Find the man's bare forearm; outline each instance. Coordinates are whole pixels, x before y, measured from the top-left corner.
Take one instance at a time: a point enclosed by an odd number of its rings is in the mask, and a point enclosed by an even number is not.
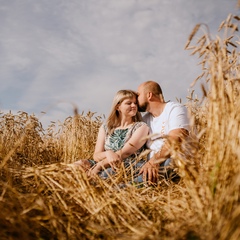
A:
[[[164,141],[164,144],[160,150],[154,154],[154,155],[149,161],[153,164],[160,164],[166,160],[166,159],[171,157],[171,145],[174,144],[178,144],[185,139],[188,135],[188,131],[185,129],[177,129],[170,132],[170,133]]]

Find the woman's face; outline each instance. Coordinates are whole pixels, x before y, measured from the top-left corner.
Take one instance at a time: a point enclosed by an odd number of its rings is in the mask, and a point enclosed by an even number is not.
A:
[[[123,116],[128,117],[132,117],[136,115],[138,109],[137,105],[137,101],[136,97],[132,97],[134,98],[128,98],[122,101],[119,105],[117,109],[118,109],[118,110]]]

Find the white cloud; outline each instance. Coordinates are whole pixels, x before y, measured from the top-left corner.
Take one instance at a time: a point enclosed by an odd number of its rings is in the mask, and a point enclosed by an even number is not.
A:
[[[76,0],[48,1],[11,0],[0,4],[0,20],[2,24],[0,30],[1,37],[0,42],[1,63],[0,68],[1,73],[0,106],[7,109],[39,113],[48,109],[44,121],[62,119],[72,113],[71,103],[76,104],[81,112],[91,110],[98,113],[108,113],[112,99],[116,91],[123,88],[136,89],[141,82],[151,79],[158,81],[162,85],[166,99],[185,98],[187,94],[187,90],[194,79],[198,76],[200,69],[197,65],[197,58],[188,56],[191,54],[183,49],[190,33],[195,25],[200,22],[208,24],[213,35],[217,34],[217,29],[222,20],[226,18],[229,13],[237,12],[236,7],[237,1],[231,0],[207,0],[195,1],[181,0],[177,1],[157,0],[112,0],[86,0],[80,1]]]

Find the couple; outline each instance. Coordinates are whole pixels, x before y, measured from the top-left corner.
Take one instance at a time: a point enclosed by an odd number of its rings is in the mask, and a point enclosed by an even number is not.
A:
[[[74,165],[81,166],[84,170],[88,171],[88,175],[92,177],[98,175],[102,178],[106,178],[110,175],[115,173],[116,167],[123,162],[125,168],[130,167],[134,170],[134,174],[133,183],[157,183],[159,176],[166,176],[167,171],[166,168],[169,167],[171,160],[169,151],[170,147],[168,143],[163,137],[167,136],[170,141],[180,141],[188,136],[189,124],[187,114],[187,110],[182,104],[171,102],[165,102],[160,85],[156,82],[152,81],[148,81],[141,84],[138,88],[137,93],[130,90],[122,90],[118,91],[114,98],[111,111],[105,123],[100,127],[93,157],[95,160],[80,160],[74,163]],[[141,152],[147,147],[151,150],[147,161],[143,160],[136,161]],[[147,112],[142,118],[140,112]]]

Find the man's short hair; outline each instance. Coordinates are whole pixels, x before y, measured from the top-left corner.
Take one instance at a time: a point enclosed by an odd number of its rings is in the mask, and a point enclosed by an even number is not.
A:
[[[156,96],[163,95],[162,92],[162,90],[160,86],[157,82],[152,81],[148,81],[144,83],[144,90],[147,92],[151,92]]]

